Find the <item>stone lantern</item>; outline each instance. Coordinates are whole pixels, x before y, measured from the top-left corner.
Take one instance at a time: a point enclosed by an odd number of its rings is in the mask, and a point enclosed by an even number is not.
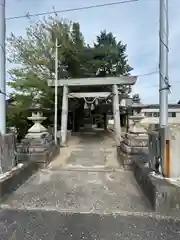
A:
[[[43,116],[43,109],[41,104],[39,100],[39,96],[38,95],[34,97],[33,102],[30,108],[31,112],[32,112],[32,116],[27,118],[35,123],[34,124],[30,129],[29,129],[27,134],[25,138],[32,139],[37,138],[41,138],[42,135],[48,135],[48,131],[47,130],[41,123],[45,120],[46,120],[46,117]]]
[[[141,112],[141,110],[147,105],[142,104],[140,101],[139,94],[135,94],[132,99],[131,104],[129,104],[128,109],[132,114],[128,117],[129,121],[129,127],[128,131],[125,136],[121,144],[121,149],[124,153],[129,154],[139,154],[147,152],[148,148],[148,136],[147,131],[144,127],[144,126],[140,124],[140,122],[144,117],[144,116]]]
[[[39,93],[33,100],[30,110],[33,114],[27,119],[34,122],[33,126],[28,130],[28,132],[25,137],[22,141],[18,148],[18,157],[20,162],[30,161],[34,162],[38,165],[36,166],[41,166],[43,167],[47,165],[52,159],[55,156],[59,153],[59,146],[55,144],[53,137],[53,136],[42,124],[42,122],[47,118],[43,116],[43,111],[45,110],[40,103],[40,100]]]
[[[129,111],[130,109],[132,113],[133,114],[128,117],[130,121],[129,122],[129,133],[134,134],[132,133],[139,135],[146,134],[146,130],[140,123],[141,120],[144,119],[144,115],[141,113],[142,109],[146,107],[146,105],[142,104],[140,101],[139,94],[135,94],[132,99],[132,103],[133,104],[129,105]]]

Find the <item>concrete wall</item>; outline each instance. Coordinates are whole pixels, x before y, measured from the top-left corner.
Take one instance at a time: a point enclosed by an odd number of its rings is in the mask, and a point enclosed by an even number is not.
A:
[[[169,150],[169,154],[165,157],[167,158],[165,162],[166,163],[170,166],[166,167],[169,171],[168,177],[173,178],[179,178],[180,176],[180,163],[179,159],[180,153],[180,126],[172,126],[170,127],[169,128],[168,134],[169,142],[169,146],[170,144]]]

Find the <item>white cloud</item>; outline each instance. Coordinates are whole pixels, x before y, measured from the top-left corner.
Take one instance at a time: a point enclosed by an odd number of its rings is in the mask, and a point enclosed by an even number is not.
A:
[[[158,38],[159,32],[159,1],[155,0],[139,0],[141,1],[129,4],[123,4],[110,7],[100,8],[83,11],[70,12],[62,14],[62,16],[71,20],[79,21],[86,40],[91,44],[99,32],[104,29],[111,31],[116,35],[118,40],[121,40],[128,45],[127,51],[130,63],[134,69],[133,74],[140,74],[157,71],[159,56],[159,42]],[[180,37],[180,17],[179,13],[180,5],[180,0],[169,1],[169,43],[170,47],[169,60],[169,75],[172,86],[172,92],[169,98],[171,102],[177,102],[180,98],[178,89],[180,85],[179,76],[179,63],[180,49],[178,45]],[[52,5],[54,5],[56,9],[64,9],[76,7],[80,7],[95,4],[113,2],[116,0],[87,0],[89,1],[78,0],[74,1],[70,0],[56,0],[52,1],[46,0],[35,0],[27,1],[9,0],[7,3],[7,15],[23,15],[24,13],[31,12],[31,13],[48,11],[52,9]],[[134,91],[139,92],[144,103],[153,103],[158,102],[158,74],[153,75],[139,77],[138,82],[134,88]],[[22,20],[10,21],[7,24],[7,33],[12,31],[18,34],[24,34],[25,27],[28,25],[28,20]]]

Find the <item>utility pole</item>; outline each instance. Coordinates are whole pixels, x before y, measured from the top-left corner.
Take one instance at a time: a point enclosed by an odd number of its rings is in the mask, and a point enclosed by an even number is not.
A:
[[[3,136],[6,132],[6,75],[5,70],[6,66],[5,47],[5,36],[6,32],[5,13],[5,0],[0,0],[0,132]]]
[[[59,48],[58,44],[58,40],[56,37],[55,50],[55,107],[54,122],[54,136],[55,144],[57,144],[57,119],[58,115],[57,117],[58,113],[58,46]]]
[[[170,87],[169,83],[168,72],[168,0],[160,0],[159,10],[160,12],[160,24],[159,45],[159,92],[160,114],[159,122],[160,126],[160,139],[161,148],[160,146],[161,152],[161,163],[162,173],[165,177],[169,177],[169,140],[167,140],[168,117],[168,96]]]
[[[160,113],[160,117],[159,121],[161,129],[162,128],[167,128],[168,124],[168,101],[169,87],[170,89],[168,78],[168,0],[160,0],[160,32],[159,41],[160,45],[159,52],[159,93]]]

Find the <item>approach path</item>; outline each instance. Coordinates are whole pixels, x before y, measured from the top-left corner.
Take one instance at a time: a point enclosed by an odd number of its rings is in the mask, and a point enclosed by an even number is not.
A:
[[[116,155],[116,148],[113,140],[109,134],[99,130],[93,133],[87,133],[72,137],[67,148],[62,148],[59,156],[47,167],[34,174],[28,181],[2,202],[0,214],[0,239],[17,239],[36,240],[71,239],[75,240],[84,239],[128,239],[175,239],[179,239],[180,229],[179,221],[157,218],[151,215],[151,211],[140,190],[135,180],[131,171],[125,171],[119,166]]]

